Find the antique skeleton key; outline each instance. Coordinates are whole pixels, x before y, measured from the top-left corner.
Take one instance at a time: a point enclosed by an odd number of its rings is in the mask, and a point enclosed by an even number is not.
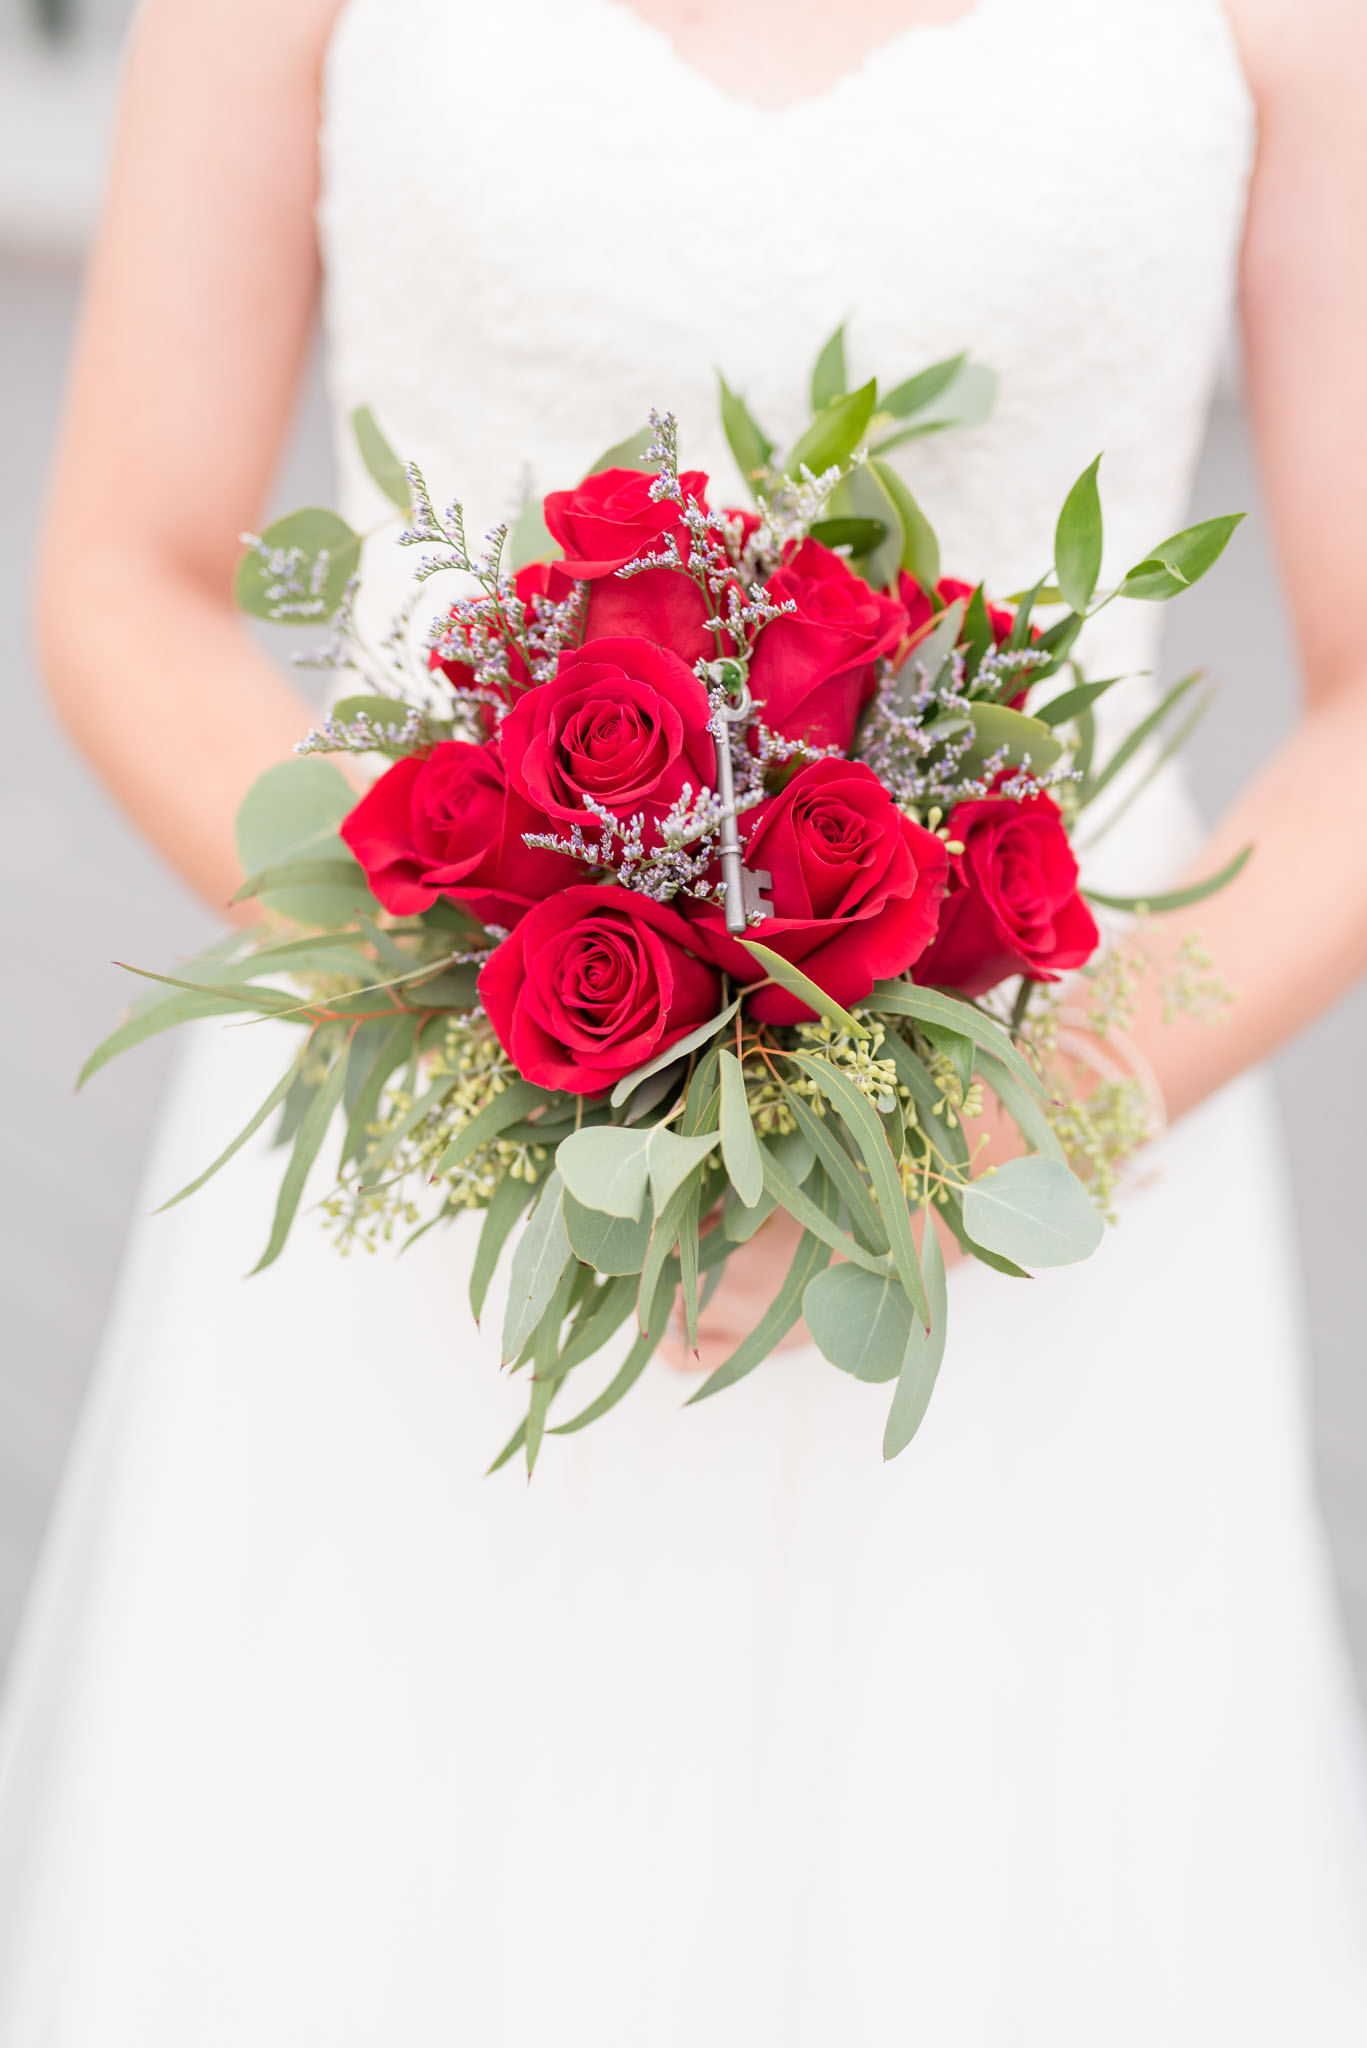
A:
[[[770,871],[752,871],[744,864],[738,828],[733,771],[729,734],[724,730],[715,740],[718,790],[722,807],[719,856],[723,882],[726,931],[738,937],[746,932],[751,915],[772,915],[772,902],[767,893],[773,884]],[[752,703],[748,687],[742,681],[740,698],[735,705],[721,704],[719,714],[724,725],[741,724],[748,718]]]

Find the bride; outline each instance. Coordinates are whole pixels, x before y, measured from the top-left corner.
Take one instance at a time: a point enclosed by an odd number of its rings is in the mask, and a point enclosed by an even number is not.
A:
[[[340,1261],[317,1226],[248,1283],[277,1168],[265,1148],[138,1233],[14,1678],[0,1770],[0,2038],[7,2048],[526,2048],[822,2048],[910,2039],[934,2048],[1357,2048],[1367,2037],[1367,1810],[1306,1465],[1290,1226],[1263,1083],[1248,1071],[1367,965],[1367,863],[1356,792],[1367,757],[1367,666],[1358,619],[1367,536],[1366,17],[1334,0],[728,0],[144,0],[48,526],[39,610],[47,670],[68,726],[148,835],[215,906],[237,886],[231,819],[241,792],[311,721],[230,608],[239,533],[260,521],[323,291],[335,417],[369,403],[392,441],[490,524],[515,500],[523,454],[546,489],[667,403],[679,414],[688,462],[737,487],[713,420],[713,363],[790,432],[813,349],[844,315],[860,362],[898,374],[969,344],[1002,380],[988,425],[921,444],[907,465],[955,570],[1007,593],[1037,575],[1066,486],[1103,447],[1114,568],[1178,525],[1237,274],[1253,415],[1307,682],[1304,723],[1202,850],[1181,784],[1160,776],[1106,856],[1130,888],[1257,844],[1239,884],[1189,914],[1239,998],[1223,1029],[1142,1023],[1171,1119],[1097,1258],[1018,1289],[979,1269],[956,1271],[952,1354],[918,1443],[878,1468],[879,1399],[800,1347],[689,1415],[663,1362],[607,1423],[550,1447],[531,1489],[481,1470],[513,1420],[489,1339],[465,1315],[460,1229],[404,1258]],[[151,1169],[155,1200],[201,1169],[264,1092],[278,1061],[268,1028],[199,1027]],[[1097,621],[1088,659],[1143,701],[1154,608],[1128,604]],[[704,1363],[719,1357],[770,1285],[763,1234],[710,1307]],[[343,510],[364,528],[382,508],[339,431]]]

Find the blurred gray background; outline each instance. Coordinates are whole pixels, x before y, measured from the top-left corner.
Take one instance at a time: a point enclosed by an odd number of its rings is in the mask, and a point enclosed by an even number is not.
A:
[[[0,0],[0,650],[7,716],[0,775],[0,875],[10,936],[0,1055],[9,1078],[0,1218],[0,1665],[6,1657],[100,1333],[137,1196],[138,1177],[172,1052],[163,1040],[110,1067],[78,1102],[71,1086],[82,1057],[115,1019],[128,987],[111,958],[166,963],[205,937],[211,921],[136,836],[62,738],[43,699],[32,654],[27,597],[34,533],[99,186],[126,0],[84,0],[75,34],[45,45],[32,26],[38,0]],[[1306,1278],[1319,1481],[1358,1675],[1367,1694],[1367,1358],[1357,1297],[1367,1099],[1353,1088],[1367,1039],[1367,986],[1313,1028],[1277,1062]],[[1192,517],[1247,506],[1255,508],[1223,570],[1170,610],[1165,666],[1174,676],[1211,658],[1225,686],[1192,751],[1198,796],[1212,816],[1274,747],[1295,717],[1295,666],[1239,403],[1231,385],[1218,396],[1194,493]],[[279,489],[280,505],[328,501],[329,459],[318,377],[313,377]]]

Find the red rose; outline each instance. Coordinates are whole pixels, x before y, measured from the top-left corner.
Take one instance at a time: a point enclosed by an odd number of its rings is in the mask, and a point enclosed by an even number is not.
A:
[[[904,817],[872,770],[863,764],[827,758],[804,766],[777,796],[756,811],[745,849],[747,866],[771,872],[774,914],[753,929],[753,937],[795,964],[844,1006],[862,999],[880,978],[901,974],[919,958],[934,934],[948,870],[944,842]],[[721,903],[707,900],[692,913],[714,957],[736,981],[760,979],[760,967],[726,931]],[[777,1023],[807,1021],[812,1013],[787,991],[771,985],[750,1000],[755,1017]]]
[[[708,730],[709,708],[706,689],[679,657],[642,639],[600,639],[562,655],[556,677],[521,696],[502,724],[500,743],[509,778],[526,799],[552,818],[593,829],[593,820],[582,799],[590,796],[625,823],[638,812],[657,824],[690,783],[694,792],[713,786],[715,747]]]
[[[611,885],[572,886],[536,906],[489,958],[479,977],[479,994],[501,1044],[521,1074],[540,1087],[599,1094],[718,1013],[721,993],[718,974],[698,956],[696,933],[677,912],[634,891]]]
[[[430,651],[429,668],[443,673],[457,690],[472,689],[477,685],[471,659],[464,651],[469,646],[469,632],[454,612],[448,620],[442,640]],[[532,614],[534,597],[543,596],[555,604],[570,596],[574,583],[557,562],[538,562],[525,565],[514,574],[515,593]],[[525,688],[532,682],[525,660],[515,647],[509,646],[509,671],[515,688]],[[484,706],[481,715],[486,731],[491,737],[495,727],[492,706]]]
[[[426,910],[441,896],[466,904],[481,921],[511,926],[548,892],[569,885],[582,870],[570,856],[525,846],[523,833],[547,830],[547,820],[508,784],[498,746],[446,740],[425,756],[406,756],[386,771],[342,822],[340,834],[364,869],[372,891],[386,909],[401,916]]]
[[[937,615],[923,586],[906,570],[899,574],[898,594],[907,614],[911,640],[918,640],[932,626]],[[1015,624],[1015,612],[1006,607],[988,603],[987,612],[995,643],[1000,648],[1009,637]],[[975,587],[956,578],[942,578],[935,588],[944,607],[961,600],[967,605]]]
[[[807,539],[769,579],[765,592],[775,602],[795,601],[795,611],[770,622],[759,633],[749,678],[751,692],[762,707],[766,724],[786,737],[849,748],[859,711],[876,690],[876,660],[892,651],[906,634],[906,617],[900,602],[872,590],[838,555],[817,541]]]
[[[951,886],[941,910],[939,933],[916,965],[915,980],[978,995],[1013,975],[1046,982],[1085,964],[1099,944],[1099,929],[1077,890],[1078,868],[1056,804],[1046,793],[1023,799],[987,798],[958,805],[948,817],[949,837],[963,844],[964,852],[951,857]]]
[[[671,535],[684,561],[689,556],[689,535],[676,500],[651,500],[652,474],[636,470],[612,469],[586,478],[575,491],[550,493],[545,501],[546,526],[564,550],[566,571],[590,584],[584,639],[638,636],[670,649],[689,663],[717,651],[703,621],[710,615],[707,599],[692,577],[668,567],[643,571],[629,578],[618,578],[616,570],[640,554],[657,552]],[[679,477],[685,495],[703,506],[709,481],[703,472],[689,471]]]
[[[655,476],[635,469],[611,469],[586,477],[575,490],[548,493],[543,503],[546,526],[564,552],[563,570],[575,579],[590,581],[615,575],[616,570],[642,553],[657,551],[672,535],[684,560],[688,555],[688,534],[678,502],[667,498],[656,501],[650,495]],[[685,497],[705,506],[708,478],[700,471],[681,472],[679,481]]]

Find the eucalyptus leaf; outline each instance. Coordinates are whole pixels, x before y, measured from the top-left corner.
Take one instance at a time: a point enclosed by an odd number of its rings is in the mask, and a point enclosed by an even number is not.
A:
[[[878,1206],[856,1167],[855,1162],[825,1118],[819,1114],[815,1106],[785,1085],[784,1096],[798,1126],[798,1134],[806,1141],[835,1186],[849,1218],[854,1233],[867,1250],[880,1254],[888,1252],[890,1242]],[[778,1144],[772,1146],[780,1163],[791,1172]]]
[[[564,1201],[565,1220],[570,1242],[576,1255],[602,1273],[610,1275],[639,1275],[644,1265],[653,1223],[653,1213],[648,1205],[640,1219],[616,1217],[583,1205],[566,1189]]]
[[[309,1051],[307,1040],[299,1049],[282,1078],[242,1129],[208,1167],[193,1180],[160,1205],[157,1214],[177,1205],[205,1185],[251,1139],[289,1092],[300,1072]]]
[[[522,1079],[516,1079],[484,1105],[462,1128],[444,1150],[433,1171],[438,1176],[452,1171],[480,1147],[526,1116],[528,1111],[551,1100],[546,1091]]]
[[[789,1057],[820,1089],[852,1134],[869,1175],[873,1193],[889,1242],[891,1255],[913,1307],[924,1320],[928,1314],[911,1227],[908,1202],[883,1126],[869,1101],[843,1071],[824,1058],[798,1052]]]
[[[351,413],[351,424],[359,452],[370,475],[384,493],[407,517],[411,512],[411,494],[403,465],[380,430],[370,406],[362,406]]]
[[[1104,1222],[1080,1180],[1059,1160],[1034,1154],[1011,1161],[970,1184],[963,1194],[964,1225],[972,1240],[1026,1268],[1050,1267],[1077,1262],[1094,1253],[1104,1234]]]
[[[871,1011],[902,1015],[967,1035],[981,1048],[996,1055],[1016,1077],[1040,1094],[1048,1094],[1044,1084],[1021,1055],[1002,1026],[965,1001],[934,989],[903,981],[878,983],[863,1004]]]
[[[648,1184],[648,1148],[653,1129],[628,1130],[606,1125],[577,1131],[560,1142],[555,1159],[566,1188],[580,1203],[610,1216],[636,1220],[643,1215]]]
[[[1092,599],[1100,573],[1103,548],[1103,521],[1097,481],[1100,454],[1071,487],[1058,519],[1055,537],[1055,569],[1060,593],[1075,612],[1085,613]]]
[[[197,1019],[240,1013],[255,1007],[246,994],[182,989],[172,996],[139,1009],[104,1039],[86,1059],[77,1078],[78,1090],[105,1065],[120,1054],[167,1030]]]
[[[349,583],[359,566],[362,538],[335,511],[314,507],[293,512],[267,526],[259,538],[272,551],[297,551],[297,563],[288,588],[254,547],[247,550],[240,561],[233,590],[237,606],[254,616],[285,624],[326,623],[341,606]],[[312,608],[300,611],[301,604]]]
[[[506,1363],[518,1357],[550,1304],[572,1253],[564,1216],[563,1185],[557,1172],[547,1177],[514,1253],[510,1270],[508,1300],[502,1339],[502,1356]]]
[[[896,1457],[912,1439],[923,1420],[943,1358],[947,1323],[947,1292],[944,1260],[932,1212],[927,1210],[922,1249],[922,1264],[931,1311],[928,1329],[912,1321],[884,1434],[883,1454],[886,1461]]]
[[[751,1121],[743,1069],[733,1053],[723,1048],[720,1052],[720,1136],[722,1155],[730,1181],[744,1204],[752,1209],[759,1202],[764,1190],[764,1164]]]
[[[688,1405],[694,1405],[737,1383],[766,1359],[780,1341],[801,1317],[803,1296],[810,1280],[830,1262],[830,1248],[810,1233],[804,1232],[798,1243],[784,1282],[752,1331],[691,1397]],[[819,1174],[815,1193],[829,1217],[835,1214],[835,1196],[824,1174]]]
[[[1066,1153],[1035,1093],[1022,1085],[1018,1079],[990,1054],[982,1053],[979,1060],[979,1069],[983,1080],[992,1090],[1030,1148],[1066,1165]]]
[[[847,372],[844,339],[845,330],[843,322],[822,347],[814,367],[811,382],[811,405],[814,413],[818,413],[844,394],[847,388]]]
[[[742,938],[740,942],[765,970],[770,980],[780,985],[806,1005],[816,1015],[823,1016],[858,1038],[870,1037],[869,1028],[847,1011],[797,967],[760,942]]]
[[[840,1227],[837,1221],[825,1215],[819,1204],[789,1177],[766,1147],[761,1154],[766,1188],[793,1219],[848,1261],[868,1272],[883,1275],[891,1271],[888,1257],[871,1253]]]
[[[674,1042],[648,1062],[630,1072],[614,1086],[610,1099],[613,1107],[621,1107],[644,1081],[681,1060],[719,1035],[737,1011],[740,1001],[738,996],[715,1016]]]
[[[965,1095],[971,1086],[977,1049],[976,1041],[967,1035],[937,1024],[921,1023],[921,1032],[933,1047],[948,1059]]]
[[[339,837],[337,828],[357,803],[354,787],[332,762],[316,757],[300,757],[274,764],[255,779],[243,799],[236,818],[237,851],[245,875],[256,876],[283,863],[324,860],[348,865],[351,879],[264,889],[273,909],[298,923],[333,926],[350,921],[358,907],[371,912],[379,911],[362,874]]]
[[[1128,571],[1120,587],[1120,594],[1127,598],[1160,602],[1169,600],[1199,580],[1218,560],[1245,514],[1215,517],[1177,533],[1149,552],[1149,556]]]
[[[817,1347],[832,1365],[867,1383],[880,1383],[897,1377],[913,1325],[920,1329],[900,1280],[894,1275],[879,1276],[848,1264],[832,1266],[810,1280],[804,1295],[803,1318]]]
[[[343,1092],[350,1048],[348,1044],[341,1050],[315,1094],[300,1125],[279,1193],[270,1236],[265,1250],[252,1271],[258,1273],[273,1263],[283,1249],[300,1202],[309,1173],[318,1155]]]
[[[477,1325],[482,1314],[485,1300],[504,1245],[520,1215],[537,1193],[539,1185],[527,1179],[517,1178],[508,1172],[498,1183],[489,1204],[472,1264],[469,1291],[471,1311]]]
[[[1114,780],[1165,722],[1172,712],[1203,679],[1203,672],[1198,670],[1186,674],[1166,692],[1158,704],[1129,731],[1100,770],[1088,777],[1082,788],[1082,803],[1089,804]]]
[[[753,1208],[748,1208],[732,1190],[723,1207],[721,1230],[730,1243],[738,1245],[748,1242],[773,1213],[777,1205],[776,1198],[766,1190]]]

